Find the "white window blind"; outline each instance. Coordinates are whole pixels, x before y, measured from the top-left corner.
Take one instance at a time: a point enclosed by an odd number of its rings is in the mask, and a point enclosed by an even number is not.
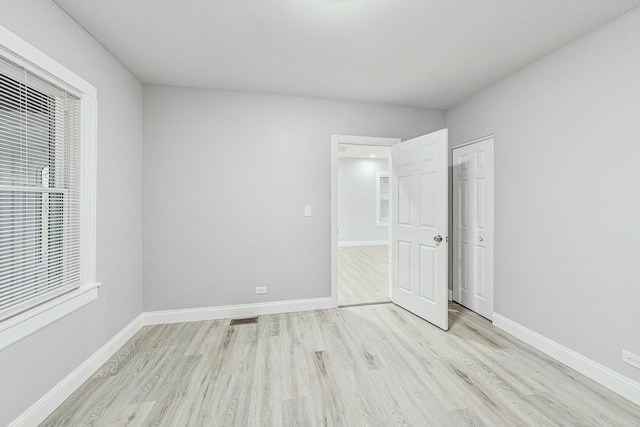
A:
[[[78,287],[80,281],[80,98],[36,76],[23,67],[0,58],[0,321]]]

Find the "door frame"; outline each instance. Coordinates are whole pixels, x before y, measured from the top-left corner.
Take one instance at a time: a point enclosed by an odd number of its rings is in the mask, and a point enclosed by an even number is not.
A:
[[[331,297],[333,306],[338,307],[338,206],[338,182],[339,144],[378,146],[383,146],[390,147],[395,144],[401,142],[400,138],[375,137],[346,135],[332,135],[331,138]],[[391,274],[389,274],[388,292],[390,298],[390,286]],[[389,254],[389,264],[391,260],[391,254]]]
[[[485,136],[454,145],[450,147],[450,166],[451,170],[450,183],[450,206],[451,210],[449,235],[451,236],[451,244],[449,248],[449,256],[451,260],[449,273],[450,277],[451,288],[450,293],[451,301],[459,302],[461,298],[459,284],[456,282],[453,270],[454,264],[457,260],[454,257],[454,248],[457,243],[458,233],[455,232],[455,221],[456,213],[453,208],[453,195],[454,189],[453,182],[453,169],[454,165],[453,160],[453,156],[454,150],[460,148],[489,140],[493,141],[492,147],[493,151],[493,171],[492,169],[494,187],[493,194],[493,199],[492,214],[490,218],[492,225],[491,229],[492,233],[491,240],[493,242],[492,253],[492,269],[491,274],[492,280],[494,313],[495,311],[495,256],[494,258],[495,250],[495,183],[495,137],[493,133]]]

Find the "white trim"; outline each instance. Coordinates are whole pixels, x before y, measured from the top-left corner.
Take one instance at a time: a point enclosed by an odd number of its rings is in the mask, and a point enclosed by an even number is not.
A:
[[[378,137],[365,136],[343,135],[332,135],[332,142],[339,144],[361,145],[380,146],[390,146],[395,144],[401,141],[401,138]]]
[[[77,310],[96,299],[98,294],[98,289],[99,283],[95,283],[77,289],[33,308],[15,316],[0,322],[0,351],[42,329],[48,325]]]
[[[596,382],[635,403],[640,405],[640,384],[560,344],[501,315],[493,312],[493,325],[519,339]]]
[[[84,95],[81,99],[81,124],[80,181],[80,230],[81,240],[80,245],[81,283],[89,283],[95,281],[96,275],[96,222],[97,178],[97,99]]]
[[[31,69],[35,67],[34,71],[46,80],[52,80],[64,88],[71,88],[81,92],[95,99],[97,96],[97,89],[85,80],[67,68],[8,30],[4,26],[0,25],[0,47],[1,55],[9,58],[18,65],[25,66]]]
[[[0,25],[0,56],[26,69],[47,81],[77,95],[80,99],[80,234],[80,288],[56,298],[18,315],[0,322],[0,350],[18,341],[87,304],[97,298],[96,265],[96,178],[97,152],[97,89],[85,80],[4,27]]]
[[[26,411],[9,425],[9,427],[28,426],[38,425],[42,422],[105,363],[130,339],[144,326],[142,322],[142,315],[140,315],[103,346],[35,403]]]
[[[374,246],[389,245],[389,241],[387,240],[381,240],[379,241],[342,241],[338,243],[339,248],[340,247],[355,246]]]
[[[247,317],[263,315],[295,312],[335,308],[332,298],[322,298],[272,302],[212,307],[147,312],[143,313],[143,321],[145,325],[150,325],[178,323],[222,319],[240,317]]]
[[[448,299],[449,301],[453,301],[453,292],[450,288],[448,291]]]
[[[340,135],[332,135],[331,140],[331,296],[334,306],[338,307],[338,165],[339,155],[338,144],[364,145],[385,146],[389,147],[400,142],[400,138],[369,137],[363,136]],[[389,285],[389,294],[390,292],[390,283]]]
[[[490,134],[490,135],[485,136],[468,141],[460,143],[461,144],[454,145],[450,147],[451,151],[456,148],[460,148],[465,146],[470,145],[490,139],[494,139],[494,134]]]

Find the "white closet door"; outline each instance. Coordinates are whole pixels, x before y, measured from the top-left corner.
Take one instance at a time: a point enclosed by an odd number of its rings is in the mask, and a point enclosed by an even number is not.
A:
[[[493,236],[494,172],[493,139],[488,139],[453,150],[453,246],[453,260],[454,300],[468,308],[489,319],[493,317],[494,293],[493,266],[494,240]]]

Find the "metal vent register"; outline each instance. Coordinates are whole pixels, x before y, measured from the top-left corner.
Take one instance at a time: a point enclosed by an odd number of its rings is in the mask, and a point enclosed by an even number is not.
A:
[[[230,326],[239,325],[252,324],[256,324],[258,321],[258,317],[253,317],[249,318],[240,318],[232,319],[230,323]]]

